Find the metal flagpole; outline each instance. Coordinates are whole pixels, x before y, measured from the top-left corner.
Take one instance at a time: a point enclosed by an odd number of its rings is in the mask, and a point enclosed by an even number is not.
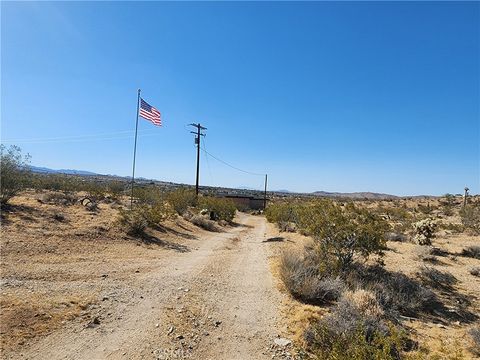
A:
[[[134,149],[133,154],[133,167],[132,171],[131,192],[131,210],[133,207],[133,199],[134,189],[135,169],[136,148],[137,142],[138,121],[139,113],[139,109],[140,95],[141,91],[142,90],[138,89],[137,106],[136,120],[135,133]]]
[[[267,180],[268,176],[269,175],[265,174],[264,191],[264,210],[266,209],[267,203]]]

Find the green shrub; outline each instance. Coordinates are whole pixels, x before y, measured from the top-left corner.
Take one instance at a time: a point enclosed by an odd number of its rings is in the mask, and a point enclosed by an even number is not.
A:
[[[267,220],[274,222],[280,225],[285,222],[291,222],[295,224],[300,232],[313,237],[321,253],[328,257],[333,256],[337,261],[337,266],[344,271],[359,257],[366,259],[373,254],[381,256],[385,247],[385,235],[389,228],[388,223],[375,213],[357,207],[352,203],[348,203],[343,207],[330,200],[322,199],[314,201],[301,203],[282,203],[272,204],[266,211]]]
[[[297,223],[296,205],[290,202],[278,202],[272,204],[266,208],[265,213],[266,218],[270,222],[278,224],[287,223],[291,222],[292,223]]]
[[[456,202],[455,196],[452,194],[445,194],[444,198],[442,199],[440,203],[441,203],[443,209],[443,213],[447,216],[449,216],[453,215],[453,212]]]
[[[28,178],[30,175],[29,165],[30,157],[29,155],[22,156],[21,149],[17,146],[12,145],[7,149],[4,145],[0,145],[0,205],[4,205],[14,196],[24,189],[28,184]]]
[[[427,205],[419,204],[418,206],[418,210],[422,213],[426,215],[430,215],[431,214],[433,210],[432,206],[431,206],[428,202]]]
[[[315,222],[311,222],[309,230],[321,248],[323,253],[331,255],[337,259],[338,265],[342,270],[346,270],[352,264],[356,257],[360,257],[366,260],[371,254],[382,255],[385,248],[385,240],[384,236],[388,229],[388,224],[378,216],[364,209],[356,208],[353,204],[349,204],[344,208],[339,207],[332,202],[322,204],[315,218]]]
[[[480,234],[480,207],[477,202],[477,204],[470,204],[460,210],[460,215],[463,226],[476,234]]]
[[[170,204],[165,201],[160,201],[153,205],[145,205],[141,206],[144,218],[146,219],[149,225],[153,226],[157,226],[173,216],[174,212]]]
[[[133,196],[136,200],[138,204],[154,205],[158,203],[166,201],[166,195],[161,189],[156,186],[136,186],[133,192]]]
[[[87,192],[87,196],[93,201],[96,202],[100,201],[104,199],[107,191],[105,184],[104,184],[90,180],[86,180],[84,184],[82,184],[81,188]]]
[[[58,174],[33,174],[30,179],[29,186],[37,191],[48,190],[56,191],[60,191],[66,194],[71,194],[75,192],[82,191],[87,191],[89,185],[89,181],[80,177],[74,175]]]
[[[447,230],[452,232],[453,233],[461,233],[464,231],[464,227],[462,224],[450,223],[449,223],[442,222],[438,224],[441,229]]]
[[[145,233],[148,223],[144,215],[142,207],[137,207],[132,210],[127,210],[121,209],[119,215],[119,221],[120,225],[124,228],[127,234],[134,236],[141,236]]]
[[[118,199],[124,193],[127,184],[125,182],[116,180],[113,180],[108,182],[107,187],[108,192],[114,199]]]
[[[206,209],[209,212],[213,212],[217,220],[222,220],[230,222],[232,221],[235,215],[236,211],[236,207],[233,201],[229,199],[220,198],[212,197],[202,197],[199,201],[199,205],[202,209]]]
[[[188,208],[196,206],[197,202],[197,197],[194,190],[186,188],[179,188],[179,189],[172,191],[167,194],[167,199],[168,201],[177,213],[177,214],[182,215],[186,212]]]

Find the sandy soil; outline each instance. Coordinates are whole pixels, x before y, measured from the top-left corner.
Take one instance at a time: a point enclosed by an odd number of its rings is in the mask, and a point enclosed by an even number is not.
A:
[[[279,335],[279,308],[284,296],[277,290],[269,268],[268,258],[276,244],[270,241],[264,218],[239,213],[236,219],[237,224],[219,233],[209,233],[179,219],[161,232],[152,232],[148,242],[121,237],[114,225],[115,210],[109,205],[102,205],[98,215],[90,214],[79,205],[66,207],[40,204],[31,196],[18,200],[17,208],[4,218],[2,230],[2,359],[168,359],[183,358],[206,359],[256,359],[289,358],[289,346],[276,345],[274,341]],[[66,220],[56,221],[51,218],[61,210]]]
[[[283,251],[296,251],[312,240],[299,234],[279,232],[275,225],[267,223],[265,218],[238,213],[235,226],[222,227],[220,232],[207,232],[180,218],[165,223],[162,228],[148,230],[148,236],[138,239],[125,235],[117,225],[118,205],[102,203],[98,212],[91,212],[81,205],[58,205],[41,201],[43,195],[31,192],[14,199],[12,210],[2,213],[0,324],[2,359],[291,359],[294,344],[278,345],[280,338],[291,339],[297,347],[302,345],[304,331],[309,322],[327,314],[330,308],[302,304],[291,297],[278,278],[278,258]],[[480,260],[460,256],[463,247],[480,244],[480,237],[441,231],[432,244],[441,251],[436,263],[426,263],[421,259],[422,247],[411,243],[389,242],[385,258],[386,269],[400,271],[414,278],[421,266],[427,265],[452,274],[458,281],[451,291],[437,294],[448,308],[455,312],[466,304],[469,313],[480,315],[480,279],[469,273],[470,268],[480,266]],[[466,358],[473,358],[467,333],[474,324],[466,319],[445,320],[439,317],[430,319],[405,319],[404,323],[416,341],[441,355],[460,348]]]
[[[456,352],[461,354],[461,359],[480,359],[471,350],[472,346],[471,339],[468,333],[471,328],[478,325],[478,320],[480,316],[480,278],[469,273],[471,268],[480,267],[480,260],[461,256],[462,250],[468,246],[480,245],[480,235],[452,234],[441,230],[438,235],[433,241],[433,246],[442,252],[435,263],[426,262],[420,259],[425,247],[408,242],[387,242],[388,249],[385,253],[384,261],[387,270],[401,272],[414,279],[418,279],[417,272],[424,266],[432,267],[438,270],[452,274],[458,281],[449,291],[435,290],[436,294],[449,311],[453,314],[461,314],[448,319],[441,315],[430,318],[405,318],[402,322],[412,338],[419,343],[420,347],[429,348],[430,358],[449,359],[454,359]],[[286,320],[285,329],[285,336],[293,340],[297,345],[301,346],[303,342],[303,334],[309,322],[322,317],[329,313],[329,306],[314,306],[304,304],[287,295],[282,304],[282,313]],[[278,256],[283,252],[299,251],[311,243],[312,239],[297,233],[280,232],[275,225],[267,223],[268,233],[282,240],[277,247],[271,249],[276,255],[271,256],[271,263],[272,271],[278,278]],[[278,287],[282,293],[289,294],[283,285],[279,282]],[[466,311],[471,316],[463,316],[460,310]]]

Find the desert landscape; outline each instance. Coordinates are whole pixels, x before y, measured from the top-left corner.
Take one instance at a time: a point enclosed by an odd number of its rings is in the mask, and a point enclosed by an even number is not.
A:
[[[2,207],[2,268],[1,321],[2,357],[7,359],[38,358],[95,359],[99,358],[212,359],[311,359],[344,358],[469,359],[478,357],[480,254],[478,227],[479,197],[469,196],[467,209],[459,196],[379,199],[360,199],[289,196],[271,197],[266,211],[237,210],[232,200],[204,195],[197,199],[190,189],[160,190],[155,184],[137,187],[133,211],[120,182],[100,183],[79,176],[30,174],[29,186],[12,197]],[[352,246],[352,256],[345,268],[333,272],[333,261],[325,269],[321,236],[315,229],[335,215],[341,242],[351,229],[342,229],[341,213],[327,213],[338,210],[361,211],[363,224],[349,218],[355,224],[359,243],[364,230],[371,239],[380,233],[377,245]],[[379,338],[357,343],[365,335]],[[334,319],[341,312],[341,323]]]
[[[33,1],[1,0],[0,5],[0,360],[426,360],[480,360],[480,1],[235,1]]]

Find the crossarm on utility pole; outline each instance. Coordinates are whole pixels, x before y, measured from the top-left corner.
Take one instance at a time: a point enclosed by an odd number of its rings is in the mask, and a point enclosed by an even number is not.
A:
[[[190,132],[195,134],[196,136],[195,140],[197,147],[197,152],[196,173],[196,188],[195,186],[196,192],[197,197],[199,193],[199,182],[200,162],[200,148],[201,136],[205,136],[206,135],[201,132],[203,130],[207,130],[207,128],[203,127],[200,123],[196,124],[193,123],[188,125],[192,126],[197,128],[196,132]]]

